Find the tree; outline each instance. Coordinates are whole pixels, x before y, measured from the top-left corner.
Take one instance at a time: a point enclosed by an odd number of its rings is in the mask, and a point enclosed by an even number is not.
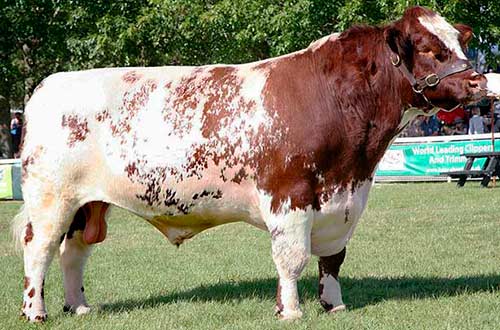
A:
[[[496,18],[500,12],[500,0],[477,1],[473,0],[280,0],[125,0],[119,1],[97,0],[0,0],[0,93],[13,103],[22,105],[42,79],[53,72],[115,66],[199,65],[213,63],[241,63],[283,54],[306,47],[310,42],[330,33],[342,31],[354,24],[383,24],[398,18],[408,6],[423,5],[438,11],[451,22],[462,22],[473,27],[476,37],[469,47],[479,49],[485,53],[488,64],[493,67],[499,66],[500,56],[492,51],[491,46],[500,40],[500,21]]]

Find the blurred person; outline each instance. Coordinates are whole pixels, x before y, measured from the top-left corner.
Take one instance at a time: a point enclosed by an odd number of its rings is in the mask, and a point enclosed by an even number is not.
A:
[[[469,122],[469,134],[483,134],[484,132],[484,123],[483,119],[480,115],[480,111],[478,107],[476,107],[472,109],[472,115],[473,115]]]
[[[423,136],[423,132],[421,131],[420,127],[422,119],[423,116],[417,116],[416,118],[411,121],[410,122],[404,129],[400,134],[399,137],[416,137]]]
[[[426,115],[421,123],[420,128],[423,132],[423,136],[435,136],[439,135],[439,129],[440,131],[439,123],[435,116],[431,116],[427,117]]]
[[[17,112],[14,114],[14,118],[12,118],[10,125],[10,132],[12,140],[12,144],[14,156],[14,158],[18,158],[19,156],[20,151],[19,149],[21,141],[23,122],[21,115],[21,113]]]
[[[459,118],[457,118],[454,123],[454,126],[452,130],[451,135],[463,135],[467,134],[467,127],[466,127],[463,119]]]

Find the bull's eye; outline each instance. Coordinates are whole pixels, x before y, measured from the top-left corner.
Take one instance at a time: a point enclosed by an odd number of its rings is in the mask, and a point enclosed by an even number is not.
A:
[[[442,53],[438,53],[433,56],[437,59],[435,60],[438,60],[440,62],[444,62],[446,59],[446,55],[445,57]]]

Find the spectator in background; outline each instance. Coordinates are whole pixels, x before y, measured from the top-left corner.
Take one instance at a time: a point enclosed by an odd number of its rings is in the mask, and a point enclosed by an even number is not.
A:
[[[435,116],[431,116],[429,117],[424,117],[424,118],[420,126],[424,136],[435,136],[439,135],[439,129],[440,131],[439,123]]]
[[[417,117],[410,121],[410,122],[403,130],[400,134],[399,137],[415,137],[422,136],[423,134],[420,128],[423,116],[417,116]]]
[[[13,148],[14,158],[18,158],[20,150],[19,149],[21,141],[22,131],[23,125],[23,121],[21,117],[21,113],[17,112],[14,114],[14,118],[11,120],[10,127],[10,132],[12,140],[12,144]]]
[[[476,107],[472,109],[472,113],[473,115],[469,122],[469,134],[483,134],[484,132],[484,123],[483,119],[480,115],[480,111],[478,107]]]
[[[462,135],[467,134],[467,129],[462,118],[456,118],[454,122],[454,126],[451,132],[451,135]]]

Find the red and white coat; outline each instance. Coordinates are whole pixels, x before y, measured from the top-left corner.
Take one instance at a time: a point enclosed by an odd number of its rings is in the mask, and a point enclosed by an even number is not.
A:
[[[328,312],[344,309],[337,274],[345,255],[345,248],[365,208],[376,165],[391,142],[415,108],[428,112],[432,109],[421,96],[415,93],[400,71],[390,63],[391,46],[413,41],[415,52],[400,55],[418,76],[465,58],[462,49],[472,33],[464,26],[454,28],[438,15],[424,8],[416,7],[407,11],[402,19],[384,27],[355,27],[343,33],[324,37],[303,50],[277,58],[241,65],[212,65],[200,67],[112,68],[54,74],[38,87],[26,108],[26,131],[22,153],[24,208],[16,219],[16,230],[24,247],[25,287],[22,313],[31,321],[44,321],[46,314],[43,298],[43,279],[52,257],[58,248],[64,277],[66,310],[82,314],[90,311],[83,293],[82,270],[92,244],[104,241],[106,234],[105,216],[109,205],[121,207],[143,217],[177,245],[206,229],[229,222],[242,221],[269,232],[272,239],[272,254],[279,276],[276,311],[284,320],[300,317],[297,280],[312,254],[320,257],[320,301]],[[426,94],[428,99],[443,107],[476,100],[484,94],[485,78],[470,69],[446,79]],[[446,62],[432,59],[442,52]]]

